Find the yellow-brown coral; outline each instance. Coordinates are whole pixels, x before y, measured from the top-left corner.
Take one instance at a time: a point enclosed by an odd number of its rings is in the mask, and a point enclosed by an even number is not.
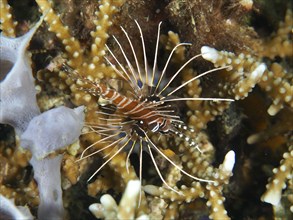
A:
[[[11,8],[9,4],[7,4],[7,0],[1,0],[0,5],[1,22],[1,26],[0,28],[3,32],[4,35],[10,37],[14,37],[16,36],[15,31],[15,29],[17,22],[14,22],[12,16],[11,12]]]
[[[175,53],[171,63],[172,67],[179,67],[190,55],[200,53],[198,49],[205,45],[216,48],[222,56],[222,62],[214,65],[231,65],[229,69],[214,73],[204,78],[193,81],[181,94],[185,97],[227,97],[239,100],[233,103],[211,102],[202,101],[196,102],[187,101],[186,105],[180,105],[180,114],[185,116],[189,126],[195,128],[196,134],[186,130],[186,134],[199,144],[202,154],[188,147],[188,142],[183,143],[183,138],[161,137],[153,137],[155,142],[180,166],[194,174],[210,179],[218,179],[216,186],[194,182],[180,174],[176,169],[164,163],[159,163],[168,184],[178,188],[184,195],[175,194],[166,189],[154,174],[154,168],[149,166],[143,178],[143,185],[153,184],[145,188],[150,194],[143,196],[139,216],[154,209],[153,217],[164,218],[205,217],[209,215],[214,219],[238,216],[237,207],[244,207],[241,217],[264,217],[271,218],[273,214],[265,203],[257,203],[261,196],[267,179],[260,167],[276,167],[282,154],[290,155],[289,142],[290,131],[286,123],[282,126],[279,116],[284,113],[292,117],[292,71],[290,61],[292,57],[292,13],[289,9],[283,21],[273,35],[264,37],[253,23],[245,23],[240,19],[247,21],[250,12],[266,16],[258,5],[250,3],[244,11],[240,1],[240,9],[233,15],[230,8],[232,1],[222,1],[218,4],[211,4],[207,1],[173,1],[163,2],[132,0],[128,2],[104,0],[99,2],[89,1],[80,6],[95,5],[96,13],[89,13],[87,23],[75,23],[86,10],[80,10],[76,19],[64,15],[67,9],[56,1],[37,1],[48,26],[43,26],[36,35],[32,47],[44,41],[53,46],[44,54],[46,61],[39,61],[41,54],[34,54],[33,64],[37,71],[37,83],[41,91],[38,96],[39,105],[44,110],[63,104],[68,105],[78,105],[83,104],[87,106],[87,121],[99,124],[101,115],[97,115],[98,99],[79,89],[79,83],[56,65],[54,70],[50,68],[55,65],[53,60],[46,69],[50,56],[60,55],[55,60],[61,59],[61,64],[65,61],[82,75],[108,83],[109,79],[117,78],[113,70],[105,63],[104,58],[107,54],[105,43],[114,51],[119,48],[108,39],[112,32],[120,39],[123,34],[117,26],[122,25],[128,32],[130,37],[139,42],[140,39],[131,19],[136,19],[143,24],[143,30],[146,34],[147,51],[153,51],[155,28],[161,19],[171,21],[163,23],[163,32],[168,34],[160,40],[164,48],[160,50],[162,60],[179,41],[193,43],[192,48],[182,47]],[[97,178],[88,185],[88,194],[96,200],[104,193],[109,193],[116,202],[129,181],[137,178],[135,170],[137,163],[134,156],[129,164],[129,174],[126,169],[126,162],[127,153],[123,153],[113,159]],[[74,184],[86,189],[86,179],[91,172],[90,167],[97,167],[102,161],[100,156],[80,164],[74,162],[85,147],[99,140],[100,135],[88,134],[80,138],[81,147],[77,150],[76,154],[66,155],[62,166],[63,174],[67,182],[64,192],[74,188]],[[220,164],[227,152],[232,149],[236,152],[236,171],[230,180],[230,174],[224,177]],[[211,66],[200,61],[185,68],[177,85],[187,81]],[[32,180],[29,185],[22,186],[20,191],[1,183],[7,195],[18,195],[30,186],[34,196],[37,191]],[[1,6],[6,5],[5,10],[1,8],[1,23],[4,15],[10,19],[10,25],[1,25],[8,34],[10,28],[16,29],[7,5],[3,0]],[[18,203],[22,205],[28,201],[34,209],[38,204],[26,193]],[[24,170],[13,163],[8,156],[0,163],[11,164],[11,170]],[[220,131],[228,127],[222,122],[235,121],[236,116],[239,120],[239,124],[231,124],[231,130]],[[200,208],[202,216],[190,211],[192,207],[201,206],[204,201],[206,205]],[[259,68],[264,69],[262,63],[266,64],[267,70],[254,77],[253,72]],[[78,26],[82,26],[90,35],[78,36]],[[247,201],[260,209],[256,210],[242,206]],[[254,199],[248,200],[249,192],[255,189]],[[258,105],[246,106],[246,103],[257,103],[259,99],[263,100]],[[79,8],[73,1],[68,1],[71,7]],[[48,34],[48,30],[54,32],[58,39]],[[282,176],[281,166],[275,176]],[[78,201],[85,204],[89,196]],[[252,185],[256,175],[258,186]],[[252,117],[262,120],[251,123]],[[81,209],[89,215],[86,205]],[[9,176],[15,179],[15,174],[10,171]],[[7,178],[2,171],[0,178]],[[151,160],[148,156],[144,155],[145,160]],[[269,191],[274,185],[270,182]],[[157,65],[162,68],[163,61]],[[243,170],[249,171],[241,176]],[[273,142],[270,137],[276,135]],[[131,53],[130,47],[125,51]],[[293,184],[289,178],[288,185]],[[102,149],[103,144],[96,147]],[[99,216],[106,217],[107,213]],[[220,23],[225,25],[214,26]],[[235,18],[236,13],[240,18]],[[172,73],[168,73],[169,79]]]

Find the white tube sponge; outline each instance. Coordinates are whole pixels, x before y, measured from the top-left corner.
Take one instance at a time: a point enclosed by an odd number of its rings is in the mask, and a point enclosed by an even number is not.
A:
[[[61,106],[43,113],[40,115],[33,118],[29,124],[26,130],[21,137],[21,146],[30,150],[33,156],[39,159],[45,158],[49,154],[64,147],[71,144],[77,140],[80,134],[81,130],[83,126],[84,119],[83,106],[78,107],[73,110],[69,108]]]
[[[64,212],[62,196],[60,167],[61,167],[62,156],[50,157],[46,157],[51,153],[71,144],[77,140],[80,135],[84,122],[84,108],[83,106],[73,109],[61,106],[43,113],[33,118],[25,131],[21,136],[20,142],[22,147],[29,149],[32,154],[32,158],[30,162],[34,170],[34,177],[38,184],[40,199],[40,204],[38,210],[38,219],[47,220],[56,219],[63,219]]]
[[[60,173],[62,158],[62,154],[53,158],[46,158],[39,160],[34,157],[29,161],[33,167],[34,171],[34,179],[37,181],[38,185],[40,199],[40,203],[38,209],[38,219],[47,220],[62,220],[64,216],[64,212],[62,195],[61,182],[61,171]]]
[[[27,206],[16,206],[12,200],[8,199],[1,195],[0,196],[0,217],[1,219],[18,220],[33,220],[34,218],[30,212]]]
[[[36,100],[36,94],[33,75],[32,77],[31,60],[26,50],[26,49],[32,37],[42,21],[42,19],[35,25],[36,26],[23,36],[18,38],[9,38],[0,34],[0,52],[1,50],[0,63],[1,66],[0,71],[0,107],[1,105],[0,114],[0,123],[9,124],[15,128],[17,134],[21,134],[26,128],[29,122],[32,118],[40,113]]]

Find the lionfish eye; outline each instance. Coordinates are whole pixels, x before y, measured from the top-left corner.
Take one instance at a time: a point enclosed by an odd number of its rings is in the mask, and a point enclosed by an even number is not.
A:
[[[139,88],[142,88],[143,86],[143,82],[141,80],[137,80],[137,84]]]
[[[119,135],[119,138],[122,138],[126,136],[127,134],[123,132],[122,131]]]

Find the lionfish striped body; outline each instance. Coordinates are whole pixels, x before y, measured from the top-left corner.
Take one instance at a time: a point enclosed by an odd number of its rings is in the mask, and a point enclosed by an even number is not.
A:
[[[119,70],[109,59],[105,58],[119,76],[130,85],[132,89],[133,97],[129,97],[122,94],[106,85],[81,76],[77,73],[74,74],[84,83],[91,86],[87,91],[96,96],[100,96],[108,101],[116,107],[116,113],[110,113],[98,112],[110,118],[105,119],[106,123],[94,125],[89,123],[89,128],[96,133],[102,135],[102,139],[87,147],[83,152],[79,161],[109,148],[118,149],[113,153],[111,152],[109,157],[97,170],[90,178],[92,178],[111,160],[127,146],[131,146],[127,158],[126,165],[128,165],[129,156],[137,145],[139,146],[139,156],[140,160],[139,178],[142,179],[142,153],[143,149],[147,149],[157,172],[163,182],[168,188],[177,193],[179,193],[167,184],[162,175],[157,165],[153,154],[153,150],[160,154],[164,158],[184,174],[196,180],[201,181],[210,182],[210,180],[201,179],[190,174],[177,165],[162,152],[153,142],[150,137],[151,133],[170,134],[177,135],[190,142],[190,146],[196,147],[194,142],[190,141],[190,137],[185,136],[181,130],[186,130],[187,126],[180,120],[180,116],[176,115],[175,111],[169,103],[176,101],[184,101],[189,100],[193,101],[200,100],[225,101],[233,101],[229,99],[205,98],[170,98],[171,95],[191,82],[211,72],[226,68],[218,68],[203,73],[182,84],[167,94],[163,95],[174,80],[185,66],[202,54],[197,55],[188,60],[173,76],[164,86],[161,85],[168,65],[175,50],[180,46],[191,45],[187,43],[180,43],[174,47],[169,56],[164,68],[160,74],[158,79],[155,80],[156,70],[157,56],[161,22],[159,25],[157,37],[153,71],[149,74],[144,41],[142,31],[137,21],[135,21],[140,32],[144,62],[144,72],[141,71],[135,50],[129,37],[126,31],[122,27],[122,30],[127,38],[132,51],[136,66],[135,70],[125,53],[122,46],[116,38],[114,37],[126,61],[128,70],[121,64],[111,50],[106,46],[109,52],[119,66]],[[109,142],[106,146],[96,151],[85,156],[85,153],[95,145],[104,142]],[[64,69],[68,71],[69,66],[63,65]]]
[[[139,127],[144,130],[150,130],[153,132],[160,131],[158,132],[166,133],[171,131],[172,118],[177,117],[170,115],[165,115],[167,114],[162,115],[163,111],[161,110],[157,110],[157,107],[162,104],[164,104],[164,102],[154,104],[153,102],[150,102],[146,99],[143,101],[136,99],[132,99],[128,97],[121,94],[115,90],[105,86],[106,85],[95,84],[95,87],[99,89],[95,92],[101,95],[105,99],[114,104],[119,111],[124,115],[129,117],[131,119],[135,120],[139,123]],[[171,112],[173,110],[168,110]]]

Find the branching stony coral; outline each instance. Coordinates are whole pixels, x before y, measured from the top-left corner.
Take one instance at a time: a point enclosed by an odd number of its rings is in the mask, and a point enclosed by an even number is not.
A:
[[[146,215],[142,215],[136,216],[137,209],[139,205],[139,201],[140,187],[141,183],[137,180],[130,180],[127,184],[127,185],[120,202],[119,207],[112,196],[107,194],[102,196],[100,200],[102,202],[100,203],[92,204],[89,208],[92,213],[98,218],[109,219],[137,219],[141,220],[145,219],[146,220],[150,218]]]
[[[267,92],[272,99],[272,103],[267,112],[271,115],[276,115],[284,106],[288,106],[293,109],[293,97],[292,74],[292,69],[291,69],[276,62],[272,62],[269,68],[263,76],[259,84],[260,87]],[[284,59],[288,58],[291,59],[293,55],[293,46],[291,36],[292,38],[292,29],[293,25],[292,12],[289,8],[286,13],[285,20],[280,23],[277,33],[273,35],[271,39],[266,41],[263,46],[260,50],[260,55],[266,57],[273,59],[278,56]]]
[[[75,38],[70,38],[69,42],[67,42],[67,37],[70,35],[67,28],[62,26],[60,20],[58,20],[58,16],[54,14],[49,3],[45,1],[40,1],[41,9],[45,10],[49,8],[48,15],[44,18],[52,25],[51,30],[56,31],[56,25],[62,27],[57,34],[59,38],[63,39],[62,43],[64,43],[66,51],[68,51],[69,57],[69,64],[74,64],[72,63],[78,64],[78,60],[76,60],[77,57],[76,52],[72,57],[70,52],[75,51],[82,52],[78,49],[79,47],[79,42],[73,39]],[[102,16],[105,20],[103,23],[100,19],[96,21],[96,25],[98,25],[100,21],[102,26],[103,24],[103,28],[97,26],[96,32],[92,32],[92,35],[96,35],[99,31],[102,38],[107,39],[107,34],[103,32],[105,28],[111,24],[111,22],[107,21],[109,14],[113,12],[115,8],[114,5],[110,5],[106,0],[103,5],[100,6],[100,14],[96,16]],[[96,37],[95,42],[92,46],[92,52],[93,56],[92,59],[92,63],[87,67],[86,61],[83,60],[83,65],[80,66],[84,69],[80,72],[85,72],[89,74],[90,73],[86,71],[93,71],[94,63],[98,62],[96,50],[96,46],[100,47],[100,43],[98,37]],[[133,169],[129,169],[130,173],[126,173],[125,169],[125,163],[124,165],[120,163],[121,159],[119,157],[112,161],[111,160],[112,167],[122,167],[121,172],[126,174],[124,177],[126,183],[130,179],[135,177]],[[98,66],[104,70],[100,72],[95,70],[94,73],[102,73],[102,74],[106,73],[105,66],[100,65]],[[75,96],[77,103],[80,97],[82,98],[84,93],[77,91],[77,93],[82,93]],[[103,51],[99,50],[100,55],[104,55]],[[90,103],[87,104],[88,110],[90,110]],[[86,99],[90,96],[86,96],[85,101],[87,102],[90,100]],[[115,3],[120,4],[116,0]],[[73,60],[70,63],[70,58]],[[69,79],[69,84],[72,84]],[[86,59],[90,59],[88,56]],[[94,102],[94,106],[96,105]],[[104,48],[104,46],[101,47]],[[124,156],[124,154],[121,155]],[[143,207],[143,205],[140,206]]]
[[[293,166],[292,168],[293,160],[293,151],[292,146],[291,146],[288,153],[284,153],[283,158],[280,164],[279,168],[275,168],[272,172],[276,175],[270,180],[270,182],[267,186],[267,190],[263,196],[262,195],[262,200],[266,202],[270,203],[274,205],[278,205],[280,201],[283,187],[284,188],[286,188],[286,179],[292,179],[292,172]]]
[[[180,203],[183,201],[189,203],[198,198],[203,198],[205,197],[208,201],[206,206],[211,207],[211,214],[209,217],[212,219],[227,219],[229,218],[223,204],[224,199],[221,192],[222,190],[223,184],[227,183],[231,175],[235,160],[235,156],[233,150],[227,153],[224,163],[220,167],[218,171],[214,169],[214,170],[210,171],[214,176],[215,182],[207,185],[203,186],[198,182],[193,182],[191,187],[183,186],[179,189],[180,195],[174,193],[163,187],[157,187],[149,185],[144,187],[145,191],[146,191],[152,195],[157,196],[161,198],[171,200],[172,202],[176,201]],[[199,164],[192,164],[196,170]]]
[[[203,46],[203,39],[206,39],[211,47],[227,51],[232,51],[231,58],[234,65],[243,50],[243,58],[257,58],[248,66],[239,64],[246,71],[222,71],[211,76],[206,80],[196,80],[182,93],[186,97],[209,97],[213,96],[228,97],[245,101],[251,98],[255,92],[247,93],[252,89],[259,86],[265,91],[267,86],[282,76],[282,82],[276,86],[287,88],[290,83],[290,69],[284,63],[274,64],[274,68],[267,62],[268,70],[263,73],[258,72],[257,76],[262,75],[261,79],[252,77],[251,72],[259,67],[263,67],[262,62],[263,55],[248,54],[252,51],[256,51],[251,47],[255,42],[243,32],[248,28],[238,23],[232,17],[228,18],[222,16],[220,8],[215,7],[217,12],[215,19],[200,25],[201,21],[209,21],[209,15],[205,15],[207,3],[200,3],[200,1],[192,1],[196,3],[190,8],[195,24],[191,29],[189,25],[177,25],[181,23],[189,24],[184,17],[180,21],[186,1],[170,1],[167,9],[158,6],[159,10],[153,10],[155,4],[139,4],[144,1],[132,0],[116,8],[114,13],[110,8],[116,5],[115,1],[104,1],[93,3],[99,12],[96,16],[92,13],[91,18],[95,18],[92,27],[101,26],[92,32],[91,36],[85,38],[88,42],[84,44],[84,37],[81,41],[76,33],[76,24],[68,24],[68,28],[64,28],[67,24],[63,17],[67,9],[51,1],[49,6],[47,1],[39,1],[43,6],[43,15],[49,15],[46,21],[51,30],[60,38],[61,48],[59,43],[58,53],[62,56],[61,62],[67,61],[82,75],[100,79],[117,77],[110,67],[104,64],[104,57],[106,51],[104,45],[108,38],[108,33],[119,32],[117,26],[121,25],[131,29],[131,22],[124,17],[125,13],[135,19],[146,21],[136,13],[138,7],[145,9],[142,14],[149,16],[150,22],[144,28],[148,30],[150,34],[146,37],[151,45],[155,31],[152,27],[156,26],[161,19],[170,18],[174,14],[171,20],[172,25],[165,25],[179,34],[182,42],[194,41],[188,36],[198,28],[198,33],[200,39],[195,47],[191,48],[192,53],[199,53],[199,48]],[[163,151],[168,155],[179,165],[185,167],[188,171],[205,175],[211,174],[216,175],[222,172],[218,165],[223,161],[223,157],[232,147],[237,149],[237,145],[226,145],[226,149],[219,148],[219,144],[212,138],[218,135],[209,131],[212,123],[218,123],[219,119],[231,109],[230,103],[213,103],[201,102],[197,103],[187,102],[187,107],[182,111],[189,121],[189,126],[194,127],[196,133],[187,132],[199,145],[204,154],[188,149],[188,143],[182,143],[182,139],[178,138],[172,139],[154,137],[154,141],[161,146],[171,148]],[[162,186],[169,198],[156,198],[150,194],[143,198],[139,213],[146,213],[148,209],[156,209],[161,217],[182,217],[203,201],[208,201],[207,206],[212,207],[207,215],[217,218],[217,214],[221,213],[236,218],[230,210],[233,205],[229,204],[230,197],[235,188],[235,182],[241,187],[241,182],[234,176],[229,182],[221,180],[221,187],[211,186],[188,180],[170,166],[163,163],[159,167],[164,170],[165,178],[169,185],[175,186],[185,184],[184,190],[194,192],[193,197],[183,197],[179,199],[170,199],[172,194]],[[51,84],[54,92],[59,92],[58,96],[67,98],[60,98],[59,104],[70,97],[71,102],[76,105],[84,104],[88,107],[87,120],[96,123],[100,122],[95,112],[98,108],[96,99],[85,92],[78,89],[79,85],[65,73],[59,70],[55,74],[47,70],[41,70],[37,75],[47,85]],[[127,174],[125,161],[128,154],[124,153],[114,158],[96,180],[88,185],[90,195],[98,197],[109,190],[112,197],[117,198],[119,193],[123,191],[128,181],[137,178],[136,173],[131,165]],[[81,148],[71,155],[66,155],[67,161],[62,168],[66,173],[70,181],[67,186],[84,181],[79,173],[86,173],[92,159],[80,164],[71,162],[81,153],[82,148],[100,139],[93,135],[88,135],[81,138]],[[210,28],[217,18],[220,22],[225,21],[225,25],[217,28],[225,27],[227,31],[216,39],[209,37],[206,29],[210,29],[211,34],[215,33],[215,27]],[[253,128],[245,138],[251,134],[257,133],[250,143],[257,147],[258,140],[264,139],[270,127],[264,130]],[[176,45],[180,39],[171,31],[166,38],[162,37],[161,43],[166,47],[165,51],[170,51],[167,44]],[[172,66],[181,65],[185,56],[189,56],[189,50],[183,48],[173,57]],[[193,66],[188,66],[182,75],[182,83],[187,81],[200,72]],[[160,185],[159,181],[152,179],[154,175],[149,174],[155,170],[150,168],[144,179],[146,184]],[[290,107],[289,102],[281,102],[275,101],[277,107],[271,107],[273,113],[283,112],[279,106],[284,105],[286,110]],[[270,72],[282,73],[273,79],[269,78],[267,82],[261,83]],[[52,35],[45,38],[39,32],[35,38],[51,40]],[[239,34],[235,31],[239,27],[244,27],[241,32],[243,36],[236,39]],[[242,16],[243,9],[240,3],[236,12]],[[40,97],[45,106],[53,106],[44,98]],[[46,98],[51,96],[50,92],[42,88]],[[265,96],[278,99],[274,95],[264,92]],[[209,80],[212,82],[208,91],[205,85]],[[129,33],[130,37],[137,36],[133,29]],[[223,42],[223,35],[227,36],[228,32],[233,33]],[[195,8],[203,8],[202,12],[195,13]],[[116,51],[115,45],[110,43],[110,48]],[[91,47],[92,42],[98,42],[103,42]],[[223,1],[230,7],[232,1]],[[175,11],[171,12],[176,6],[176,2],[180,3]],[[93,60],[92,54],[96,54],[98,59]],[[58,41],[54,39],[52,45],[56,46]],[[206,65],[197,64],[202,68],[206,68]],[[47,28],[44,26],[41,32],[45,32]],[[240,157],[241,153],[237,151],[236,156]],[[249,6],[247,10],[251,10],[254,6]],[[236,160],[236,169],[240,167]],[[151,205],[147,205],[144,201],[149,201]],[[105,15],[109,15],[108,23]],[[190,30],[185,32],[184,26]],[[217,200],[222,201],[226,198],[224,204]],[[72,2],[71,7],[77,7]],[[69,173],[70,168],[75,172]],[[110,29],[109,22],[113,22]],[[271,93],[277,91],[272,88]],[[276,128],[278,133],[282,129]],[[258,147],[253,151],[260,151]],[[219,159],[219,152],[223,155]],[[236,197],[240,202],[242,198]],[[272,46],[277,43],[272,41]],[[98,158],[96,163],[101,163]],[[50,65],[54,67],[54,61]],[[193,191],[194,187],[199,191]],[[225,207],[229,213],[225,213]],[[40,85],[43,82],[36,82]],[[60,12],[62,16],[57,16]],[[288,42],[292,42],[289,37]],[[244,82],[248,82],[247,87]],[[104,6],[98,9],[100,5]],[[197,215],[193,213],[193,217]]]
[[[288,151],[284,153],[284,158],[281,162],[280,168],[273,170],[275,176],[272,179],[267,186],[267,190],[262,197],[262,200],[270,203],[274,205],[278,205],[281,198],[281,189],[286,187],[285,183],[287,178],[291,180],[292,176],[291,156],[292,150],[290,138],[292,125],[291,120],[292,115],[293,99],[292,74],[292,67],[286,65],[286,61],[285,58],[292,59],[292,55],[293,51],[292,46],[292,39],[290,39],[290,35],[292,35],[292,11],[288,9],[285,17],[285,21],[280,23],[280,27],[270,40],[266,40],[258,53],[259,57],[255,56],[245,60],[251,60],[255,65],[264,57],[268,57],[272,59],[278,56],[284,59],[280,64],[274,61],[269,62],[269,66],[267,70],[263,71],[263,74],[259,75],[254,83],[255,85],[257,83],[272,100],[272,102],[267,111],[269,115],[274,116],[278,114],[284,107],[288,109],[288,116],[290,117],[287,122],[284,123],[280,126],[269,129],[265,129],[264,131],[251,135],[246,141],[250,144],[255,144],[264,141],[277,134],[282,136],[287,142]],[[205,58],[211,61],[217,66],[220,65],[218,59],[221,56],[226,52],[223,51],[219,52],[212,49],[215,53],[211,56]],[[240,59],[235,57],[231,59],[231,63],[239,63]],[[249,71],[252,77],[254,72]],[[273,134],[273,130],[278,133]],[[225,63],[224,59],[220,61]],[[240,87],[242,90],[246,87]],[[246,83],[247,86],[250,85]]]
[[[15,27],[17,23],[18,22],[13,21],[12,15],[11,12],[11,8],[9,4],[8,5],[6,0],[2,0],[1,2],[0,9],[0,13],[2,14],[1,19],[1,30],[2,30],[4,35],[8,37],[15,37]]]

